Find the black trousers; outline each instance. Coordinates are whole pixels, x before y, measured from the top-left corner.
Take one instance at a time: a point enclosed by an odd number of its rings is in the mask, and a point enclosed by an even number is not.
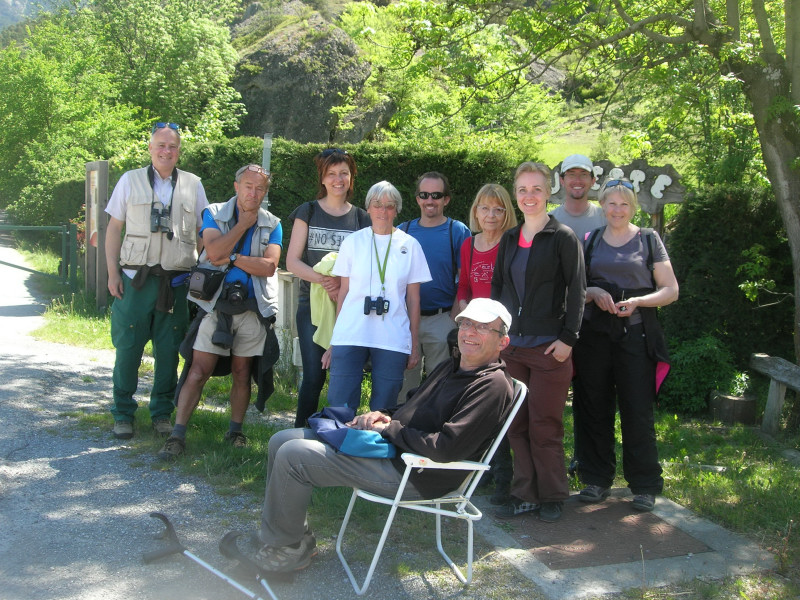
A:
[[[574,357],[577,374],[573,382],[574,390],[573,408],[575,425],[575,444],[580,450],[578,473],[585,484],[611,487],[616,471],[615,438],[615,416],[618,401],[621,422],[623,473],[633,494],[660,494],[663,489],[662,471],[658,458],[654,425],[655,383],[655,362],[648,357],[642,324],[630,326],[626,335],[616,342],[607,334],[594,331],[585,322],[574,350]]]

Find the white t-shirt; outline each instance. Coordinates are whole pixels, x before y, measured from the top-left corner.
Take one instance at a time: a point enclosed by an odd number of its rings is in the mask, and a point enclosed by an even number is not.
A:
[[[350,235],[342,241],[333,271],[335,275],[349,278],[349,289],[334,327],[331,345],[351,345],[395,351],[411,354],[411,331],[405,300],[407,284],[428,282],[431,277],[423,251],[418,241],[397,228],[391,235],[375,235],[370,226]],[[372,300],[382,295],[390,304],[388,312],[379,316],[373,309],[368,316],[364,314],[364,301],[368,295]],[[382,266],[387,253],[387,246],[389,250],[386,260],[385,283],[381,284],[376,252]]]

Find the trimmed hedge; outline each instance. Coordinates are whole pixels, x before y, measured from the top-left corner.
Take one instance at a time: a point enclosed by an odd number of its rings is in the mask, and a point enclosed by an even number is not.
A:
[[[451,187],[451,201],[446,210],[447,215],[467,223],[469,208],[479,188],[487,182],[499,183],[511,189],[514,171],[519,163],[529,159],[502,152],[422,149],[364,142],[342,147],[354,157],[358,170],[355,182],[354,204],[362,206],[368,189],[373,184],[384,179],[393,183],[403,195],[403,208],[397,223],[420,216],[414,197],[416,178],[426,171],[440,171],[448,177]],[[273,140],[271,162],[273,181],[269,195],[270,211],[284,220],[284,248],[288,246],[291,226],[285,219],[299,205],[316,197],[317,177],[313,157],[328,146],[316,144],[302,144],[277,138]],[[201,177],[210,202],[223,202],[234,196],[233,177],[236,170],[247,163],[261,164],[262,139],[253,137],[240,137],[211,143],[185,143],[178,166]],[[144,152],[138,156],[114,163],[110,176],[112,186],[124,171],[147,164],[148,155]]]

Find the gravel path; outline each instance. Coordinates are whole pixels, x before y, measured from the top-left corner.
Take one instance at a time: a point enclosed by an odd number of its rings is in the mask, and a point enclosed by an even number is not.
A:
[[[193,553],[220,569],[233,567],[217,551],[217,542],[230,528],[251,529],[257,524],[260,498],[218,495],[204,481],[175,471],[153,469],[154,458],[133,454],[107,431],[78,425],[78,414],[106,412],[110,399],[113,353],[37,341],[27,334],[40,325],[42,306],[30,291],[27,272],[0,265],[3,290],[0,299],[0,506],[0,595],[4,600],[173,599],[179,600],[232,599],[247,597],[179,554],[145,566],[140,553],[162,547],[164,542],[153,538],[164,527],[148,514],[155,510],[169,515],[183,544]],[[332,540],[320,540],[320,556],[292,583],[272,584],[279,598],[355,598],[335,553]],[[400,577],[378,572],[366,598],[418,598],[483,597],[488,589],[463,588],[451,577],[440,578],[433,573]],[[481,561],[490,568],[483,582],[498,574],[503,581],[500,587],[519,585],[520,581],[496,555]],[[22,265],[21,257],[12,249],[0,246],[0,261]],[[267,596],[254,584],[249,588]]]

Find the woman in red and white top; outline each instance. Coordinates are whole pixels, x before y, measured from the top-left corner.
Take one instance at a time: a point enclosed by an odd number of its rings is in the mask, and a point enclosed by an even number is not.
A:
[[[498,245],[503,232],[517,225],[517,220],[510,196],[504,187],[498,184],[484,184],[478,192],[470,208],[469,224],[473,236],[465,240],[460,249],[460,273],[455,305],[451,314],[460,314],[472,298],[490,298],[491,282],[497,255]]]

